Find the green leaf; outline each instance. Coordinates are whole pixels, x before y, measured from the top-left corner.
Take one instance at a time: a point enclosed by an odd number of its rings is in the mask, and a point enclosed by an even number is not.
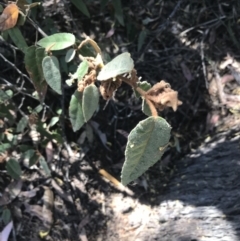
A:
[[[82,93],[75,91],[76,92],[72,95],[69,108],[69,115],[73,130],[75,132],[81,128],[84,124],[84,119],[82,107]]]
[[[23,26],[25,23],[26,19],[26,15],[24,14],[20,11],[19,12],[19,16],[18,17],[17,24],[15,25],[19,26]]]
[[[59,68],[59,64],[58,59],[54,56],[47,56],[43,59],[42,63],[43,73],[46,80],[49,86],[59,94],[61,95],[62,94],[61,85],[61,76]]]
[[[90,14],[85,3],[81,0],[71,0],[71,1],[82,13],[88,17],[90,17]]]
[[[29,46],[31,47],[27,48],[26,53],[24,57],[25,67],[29,75],[32,80],[35,90],[37,91],[40,102],[44,101],[47,90],[47,84],[44,78],[42,66],[42,61],[45,56],[46,56],[45,49],[40,47],[33,46]]]
[[[143,45],[148,34],[148,31],[145,29],[143,29],[140,33],[138,39],[138,51],[139,53]]]
[[[51,172],[45,159],[43,156],[40,156],[39,161],[40,165],[44,171],[47,176],[51,176]]]
[[[125,153],[126,159],[122,169],[121,181],[123,185],[126,185],[137,178],[145,172],[148,168],[156,163],[160,159],[164,152],[169,141],[170,137],[170,132],[171,128],[169,124],[163,118],[159,117],[149,117],[138,124],[130,133],[128,137],[128,141]]]
[[[11,103],[3,104],[0,103],[0,117],[8,118],[7,119],[8,125],[10,126],[15,122],[16,116],[16,110],[15,106]]]
[[[41,138],[44,139],[46,140],[44,141],[49,141],[51,140],[52,142],[53,137],[52,139],[52,134],[48,131],[47,131],[44,123],[39,121],[37,124],[37,132],[38,132],[41,134]]]
[[[28,47],[27,43],[26,43],[25,39],[22,34],[18,27],[16,27],[6,30],[14,43],[17,47],[25,53],[26,53],[26,51]]]
[[[52,117],[50,121],[49,126],[50,127],[54,126],[59,120],[59,117],[57,116],[53,117]]]
[[[43,109],[43,105],[41,104],[39,104],[39,105],[35,107],[33,112],[40,113]]]
[[[124,26],[123,11],[122,7],[121,0],[112,0],[112,3],[114,7],[115,13],[115,17],[122,26]]]
[[[5,92],[11,99],[13,96],[13,91],[11,90],[6,90]]]
[[[59,129],[57,130],[55,130],[52,134],[52,140],[54,141],[55,139],[56,143],[60,144],[64,144],[63,143],[62,133],[57,133],[57,131],[61,132],[60,131]]]
[[[2,103],[10,99],[12,97],[6,92],[8,91],[4,91],[0,89],[0,103]]]
[[[28,118],[25,116],[23,116],[20,120],[17,125],[17,130],[15,131],[19,132],[23,132],[23,131],[26,127],[28,123]]]
[[[24,145],[19,145],[18,147],[21,152],[26,152],[28,150],[32,148],[32,146],[28,145],[26,145],[22,144]]]
[[[38,41],[37,44],[46,49],[46,48],[50,48],[52,51],[57,50],[61,50],[69,47],[75,44],[75,37],[73,34],[67,33],[57,33],[50,36],[44,38]]]
[[[76,51],[76,50],[72,48],[68,50],[65,56],[65,62],[69,63],[67,62],[69,62],[75,57]]]
[[[91,117],[92,117],[94,113],[97,109],[98,108],[99,96],[98,88],[94,85],[89,85],[84,89],[83,96],[82,106],[83,114],[86,123]]]
[[[34,165],[38,162],[39,157],[34,149],[28,149],[27,152],[26,150],[22,156],[24,158],[24,162],[30,167]]]
[[[6,168],[8,173],[11,177],[15,179],[19,179],[22,174],[21,168],[19,163],[14,159],[12,159],[12,158],[8,160],[6,164]]]
[[[107,80],[111,78],[115,78],[117,76],[122,74],[129,73],[133,70],[134,66],[133,60],[128,52],[124,52],[126,53],[123,53],[114,58],[111,62],[108,63],[103,67],[98,75],[97,79],[101,81]]]
[[[39,157],[36,153],[35,151],[34,154],[30,159],[29,162],[29,167],[33,166],[34,165],[38,162],[39,158]]]
[[[78,81],[81,81],[84,76],[88,73],[88,68],[89,68],[87,60],[85,60],[81,62],[77,69],[76,74]]]
[[[142,102],[142,110],[144,114],[148,116],[152,116],[152,114],[150,108],[145,99],[143,99]]]
[[[11,148],[11,144],[9,143],[4,143],[0,144],[0,153],[3,153],[7,150]]]
[[[148,104],[147,104],[145,99],[143,97],[142,104],[142,110],[145,115],[150,116],[152,115],[151,111]],[[139,86],[142,90],[147,91],[151,88],[151,84],[146,81],[141,81],[143,82],[138,83],[138,88]],[[142,96],[137,92],[139,91],[134,90],[135,96],[138,98]]]
[[[2,219],[5,225],[7,225],[11,220],[11,211],[8,209],[4,209],[2,213]]]
[[[146,81],[141,81],[143,82],[139,82],[137,85],[138,87],[145,91],[147,91],[151,88],[151,84]],[[134,90],[134,93],[137,98],[141,97],[141,95],[137,92],[139,91]]]

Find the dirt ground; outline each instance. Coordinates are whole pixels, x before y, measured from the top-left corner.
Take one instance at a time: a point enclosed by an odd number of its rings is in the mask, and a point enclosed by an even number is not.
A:
[[[85,17],[67,1],[57,1],[57,8],[53,8],[49,1],[45,1],[43,5],[46,14],[54,21],[60,32],[67,31],[83,36],[90,36],[104,47],[111,57],[128,50],[135,62],[135,66],[139,76],[153,84],[161,80],[169,82],[174,90],[178,91],[179,98],[183,103],[176,112],[166,110],[160,114],[172,125],[171,144],[161,160],[137,180],[127,187],[123,187],[118,181],[124,160],[124,150],[129,132],[141,120],[145,118],[141,110],[141,103],[137,101],[128,86],[122,86],[111,101],[106,105],[105,101],[101,101],[99,111],[89,123],[95,132],[92,144],[84,139],[84,131],[74,133],[66,126],[66,135],[69,143],[76,154],[74,159],[69,158],[66,149],[53,146],[52,159],[48,164],[52,172],[51,179],[38,169],[30,169],[24,168],[22,180],[12,183],[6,173],[1,172],[2,183],[0,204],[4,204],[11,210],[14,223],[14,232],[9,240],[41,240],[41,233],[44,240],[65,241],[113,241],[118,240],[125,241],[204,241],[217,240],[236,241],[240,240],[240,208],[238,202],[240,195],[239,183],[240,179],[239,125],[240,102],[239,89],[240,79],[239,30],[240,2],[223,0],[217,1],[182,0],[174,1],[123,1],[124,10],[139,29],[147,28],[149,32],[141,50],[138,52],[137,39],[130,40],[126,27],[115,25],[112,37],[106,37],[112,27],[109,14],[100,12],[98,1],[92,1],[88,6],[92,18]],[[0,64],[5,69],[0,76],[14,81],[19,73],[12,73],[13,69],[0,58]],[[10,51],[11,47],[6,43],[0,41],[0,51]],[[36,36],[30,32],[31,26],[27,25],[25,34]],[[18,60],[19,68],[25,71],[22,60]],[[37,16],[38,23],[42,28],[41,17]],[[14,194],[8,192],[14,186]],[[143,26],[142,20],[149,21]]]

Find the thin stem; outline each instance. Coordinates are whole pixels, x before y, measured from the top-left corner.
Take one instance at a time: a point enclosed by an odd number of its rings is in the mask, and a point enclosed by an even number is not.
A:
[[[145,98],[146,96],[146,91],[143,90],[139,87],[138,87],[134,90],[138,91],[138,92],[141,96]]]
[[[146,101],[151,111],[153,117],[156,117],[154,118],[158,117],[158,114],[156,109],[152,102],[147,98],[145,98]]]
[[[158,117],[158,114],[156,109],[151,100],[149,100],[147,94],[146,95],[146,91],[143,90],[139,87],[138,87],[134,90],[138,91],[139,94],[144,98],[145,98],[146,101],[151,111],[153,117]]]

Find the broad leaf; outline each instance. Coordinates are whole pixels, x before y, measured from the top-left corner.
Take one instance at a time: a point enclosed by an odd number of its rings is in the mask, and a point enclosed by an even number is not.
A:
[[[30,167],[36,164],[38,160],[39,157],[38,156],[36,153],[37,152],[33,149],[31,149],[27,150],[27,151],[23,153],[22,157],[24,160],[25,166],[26,164],[29,168]]]
[[[137,178],[144,173],[147,169],[153,165],[160,159],[164,152],[169,141],[170,137],[170,133],[171,127],[163,118],[159,117],[149,117],[138,124],[130,133],[128,137],[128,141],[125,153],[126,159],[122,169],[121,181],[123,185],[126,185]]]
[[[2,103],[10,99],[12,96],[11,96],[6,92],[8,91],[4,91],[0,89],[0,103]]]
[[[147,91],[151,88],[151,84],[146,81],[141,81],[143,82],[139,82],[137,85],[138,87],[145,91]],[[142,96],[138,93],[138,91],[137,90],[134,90],[135,96],[138,98]]]
[[[51,176],[51,172],[45,159],[42,155],[41,157],[40,155],[39,162],[42,168],[47,176]]]
[[[142,102],[142,110],[144,114],[148,116],[152,116],[152,114],[150,108],[145,99],[143,99]]]
[[[8,173],[11,177],[15,179],[19,179],[22,174],[21,168],[19,163],[14,159],[12,159],[12,158],[8,160],[6,164],[6,168]]]
[[[88,17],[90,17],[90,14],[85,3],[84,4],[83,0],[71,0],[71,1],[82,13]]]
[[[133,60],[132,59],[129,53],[125,52],[126,53],[123,53],[114,58],[111,62],[107,63],[102,69],[98,75],[97,79],[101,81],[107,80],[111,78],[115,78],[117,76],[125,73],[129,73],[133,70],[134,66]]]
[[[42,61],[43,59],[46,55],[44,48],[33,46],[32,46],[28,48],[27,47],[26,53],[24,58],[25,66],[26,69],[33,83],[34,87],[38,94],[39,99],[42,103],[44,101],[47,90],[47,84],[44,78],[42,67]]]
[[[6,103],[8,104],[0,104],[0,119],[1,117],[5,118],[9,126],[10,126],[15,122],[16,116],[16,107],[10,102]]]
[[[43,73],[46,80],[49,86],[59,94],[62,94],[61,83],[61,76],[60,72],[58,59],[54,56],[47,56],[43,59],[42,63]]]
[[[81,128],[84,124],[84,119],[82,107],[82,93],[75,91],[76,92],[72,95],[69,108],[69,115],[73,130],[75,132]]]
[[[46,49],[49,48],[53,51],[54,50],[61,50],[69,47],[75,44],[75,37],[73,34],[67,33],[58,33],[44,38],[38,41],[37,44]]]
[[[94,113],[97,109],[98,108],[99,96],[98,88],[94,85],[89,85],[84,89],[83,96],[83,100],[82,105],[83,115],[86,123],[91,117],[92,117]]]
[[[28,47],[27,43],[26,43],[25,39],[22,34],[18,27],[13,27],[15,28],[8,29],[7,31],[12,40],[17,47],[25,53],[26,53],[26,51]]]
[[[53,117],[52,117],[50,121],[49,126],[50,127],[54,126],[59,120],[59,117],[57,116]]]
[[[0,153],[4,153],[4,152],[12,147],[13,146],[9,143],[4,143],[0,144]]]
[[[19,11],[19,10],[16,4],[12,3],[8,5],[7,5],[0,17],[0,31],[2,31],[13,28],[16,24],[18,19]]]
[[[114,7],[115,13],[115,17],[122,26],[124,26],[123,12],[122,7],[121,0],[112,0],[112,3]]]
[[[143,45],[148,34],[148,31],[145,29],[143,29],[140,33],[138,39],[138,51],[139,53]]]
[[[7,208],[3,210],[2,215],[1,217],[5,225],[9,223],[11,220],[11,211]]]
[[[69,63],[67,62],[69,62],[75,57],[76,51],[76,50],[72,48],[68,50],[65,56],[65,62]]]
[[[23,26],[25,24],[26,20],[26,15],[22,12],[20,10],[17,23],[17,26]]]
[[[151,111],[148,104],[147,104],[145,99],[143,97],[142,104],[142,110],[145,115],[150,116],[152,115]],[[142,90],[147,91],[151,88],[151,84],[146,81],[141,81],[143,82],[138,83],[138,88],[139,86]],[[139,91],[134,90],[135,94],[135,96],[138,98],[142,96],[137,92]]]
[[[20,120],[17,125],[17,130],[15,131],[19,132],[23,132],[28,123],[28,118],[25,116],[23,116]]]
[[[82,61],[78,67],[76,72],[76,76],[79,82],[80,81],[81,81],[84,76],[88,73],[88,68],[89,68],[87,60],[83,60],[85,61]]]

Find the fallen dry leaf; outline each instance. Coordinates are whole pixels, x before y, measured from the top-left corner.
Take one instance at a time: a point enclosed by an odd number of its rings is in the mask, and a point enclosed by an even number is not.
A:
[[[3,31],[12,28],[16,25],[18,19],[19,11],[17,5],[12,3],[13,4],[9,4],[3,11],[3,12],[0,16],[0,31]]]
[[[1,198],[0,199],[0,206],[3,206],[8,204],[13,200],[20,194],[22,187],[23,182],[22,181],[20,178],[19,180],[15,180],[10,183],[5,189],[3,193]]]
[[[9,235],[13,227],[13,222],[11,221],[12,222],[8,223],[9,224],[5,226],[3,230],[0,234],[0,240],[3,241],[8,241]]]

